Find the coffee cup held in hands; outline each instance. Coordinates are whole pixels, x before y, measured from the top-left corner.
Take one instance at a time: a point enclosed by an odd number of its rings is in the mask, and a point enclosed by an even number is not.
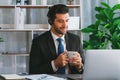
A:
[[[69,59],[69,63],[71,64],[75,64],[77,62],[74,62],[72,58],[76,56],[76,51],[69,51],[67,52]]]
[[[68,51],[67,53],[69,58],[71,58],[75,56],[76,51]]]

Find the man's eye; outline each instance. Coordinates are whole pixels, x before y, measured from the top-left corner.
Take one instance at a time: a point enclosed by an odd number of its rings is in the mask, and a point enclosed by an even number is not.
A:
[[[61,21],[57,21],[60,23],[64,22],[60,20]]]
[[[66,22],[69,22],[69,20],[66,20]]]

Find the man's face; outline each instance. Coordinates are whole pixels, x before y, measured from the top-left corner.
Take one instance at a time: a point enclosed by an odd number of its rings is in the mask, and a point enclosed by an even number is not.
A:
[[[56,17],[53,23],[52,28],[53,33],[57,34],[55,35],[62,36],[63,35],[67,32],[68,26],[69,14],[67,13],[63,14],[56,14]]]

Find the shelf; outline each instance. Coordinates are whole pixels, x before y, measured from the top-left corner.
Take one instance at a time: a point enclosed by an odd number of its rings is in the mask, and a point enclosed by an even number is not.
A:
[[[49,28],[48,24],[24,24],[24,28],[22,29],[23,28],[14,27],[14,24],[0,24],[1,28],[0,31],[2,32],[7,31],[11,32],[12,31],[24,31],[22,32],[27,31],[48,31],[49,29]],[[18,29],[17,30],[17,28],[18,28]]]
[[[19,56],[29,56],[29,54],[27,53],[1,53],[0,56],[14,56],[12,55]]]
[[[15,8],[15,6],[13,5],[0,5],[0,8]]]
[[[0,8],[13,8],[17,7],[24,8],[48,8],[53,5],[0,5]],[[81,6],[79,5],[66,5],[70,8],[79,8]]]
[[[47,31],[50,29],[24,29],[20,30],[16,29],[1,29],[0,32],[29,32],[36,31],[40,32],[38,31],[44,31],[42,32]],[[82,29],[77,29],[75,30],[67,30],[70,31],[80,31]]]
[[[36,31],[48,31],[50,29],[1,29],[0,32],[15,32],[13,31],[18,32],[24,32],[29,31],[27,32]]]
[[[28,72],[29,65],[28,60],[29,62],[29,55],[33,38],[41,34],[46,31],[49,31],[51,27],[50,26],[47,21],[47,15],[46,17],[49,7],[53,6],[51,5],[0,5],[0,37],[3,38],[4,41],[5,42],[0,45],[0,52],[1,50],[0,57],[0,65],[1,71],[0,73],[23,73]],[[70,9],[70,13],[71,17],[79,17],[79,19],[81,19],[80,12],[81,5],[67,5]],[[69,26],[68,31],[76,34],[80,34],[80,29],[78,28],[81,28],[80,21],[82,20],[76,20],[75,18],[75,22],[79,21],[79,27],[76,28],[71,25],[72,28],[70,28]],[[53,0],[52,0],[53,2],[55,1]],[[53,3],[48,3],[51,4]],[[78,4],[80,3],[75,3]],[[76,27],[76,22],[75,25]],[[56,1],[58,2],[60,1]],[[55,3],[57,4],[59,3]],[[20,67],[21,66],[23,67]]]
[[[79,8],[81,6],[79,5],[68,5],[69,8]]]
[[[53,5],[44,5],[46,6],[42,5],[19,5],[21,6],[17,6],[15,7],[26,8],[48,8]],[[79,8],[81,6],[79,5],[66,5],[70,8]]]

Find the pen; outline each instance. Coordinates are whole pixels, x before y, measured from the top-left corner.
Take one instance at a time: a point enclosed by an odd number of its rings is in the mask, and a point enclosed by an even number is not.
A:
[[[25,80],[31,80],[33,79],[25,78]]]

